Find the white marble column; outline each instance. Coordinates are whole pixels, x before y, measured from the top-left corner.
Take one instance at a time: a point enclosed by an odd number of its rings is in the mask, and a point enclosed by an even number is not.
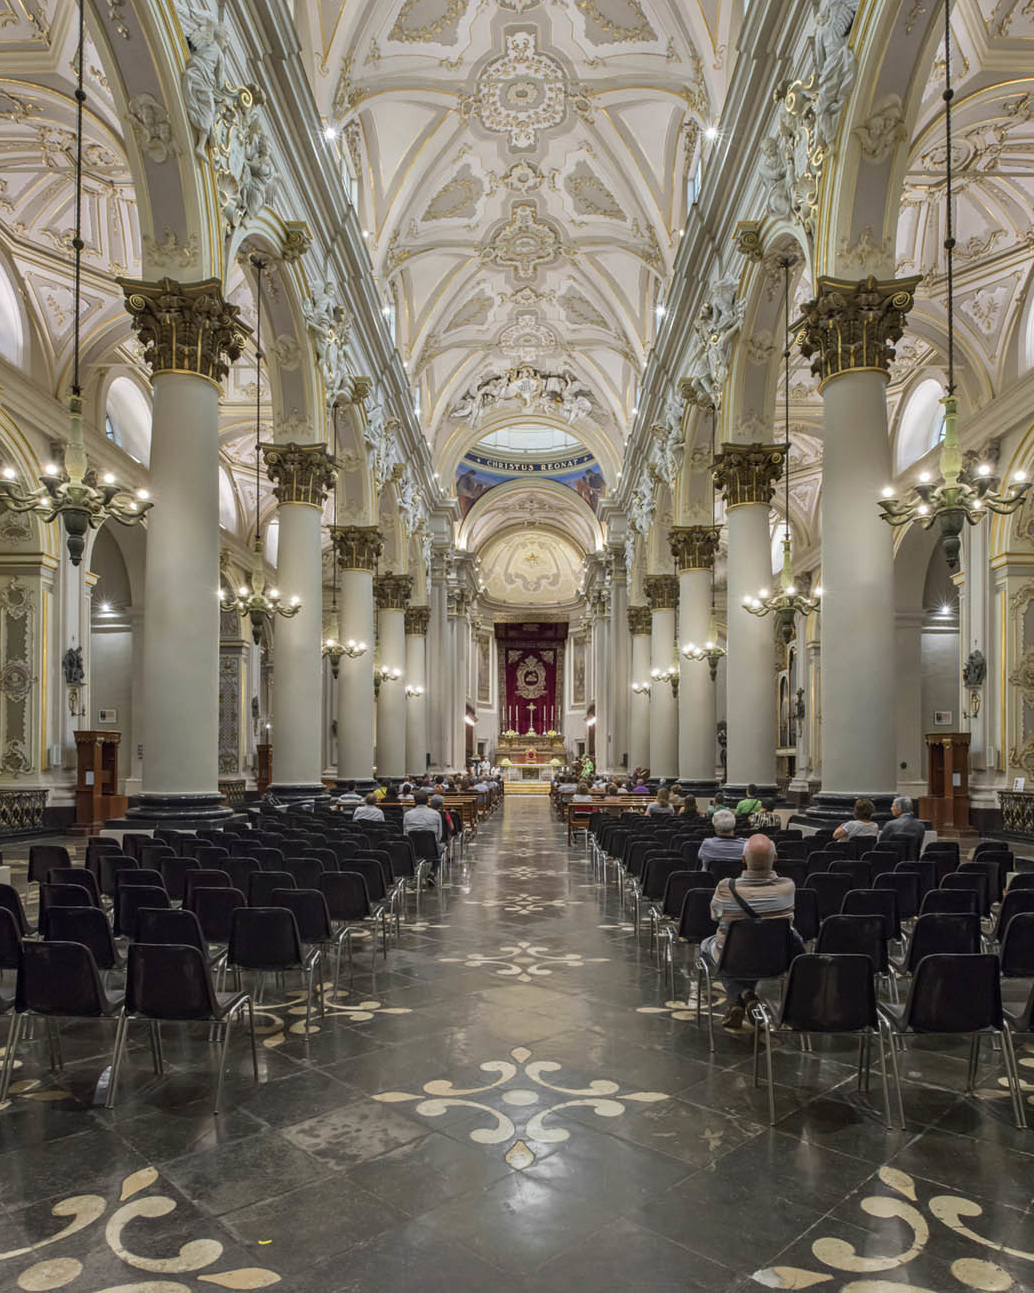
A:
[[[652,777],[673,780],[678,773],[678,705],[672,681],[652,681],[650,697],[649,765]],[[677,671],[675,638],[678,583],[676,575],[665,574],[646,577],[645,590],[651,609],[651,671]]]
[[[430,619],[427,641],[427,707],[431,769],[443,772],[448,766],[448,719],[449,707],[448,618],[447,614],[448,600],[446,563],[443,555],[435,553],[432,558],[432,574],[430,594]]]
[[[405,768],[406,776],[419,776],[425,773],[429,748],[428,739],[427,652],[427,634],[431,613],[429,606],[408,607],[405,613],[405,682],[407,686]]]
[[[727,512],[728,573],[727,611],[729,622],[726,663],[727,747],[726,784],[735,792],[753,782],[762,795],[775,794],[777,718],[774,682],[774,626],[770,617],[758,618],[743,610],[743,599],[773,585],[769,514],[773,485],[782,472],[783,450],[775,446],[759,444],[746,445],[726,443],[716,461],[719,485],[724,490]]]
[[[609,665],[606,671],[609,699],[610,729],[598,737],[597,749],[606,751],[604,765],[608,771],[617,773],[622,767],[623,757],[629,754],[629,707],[632,696],[631,690],[630,639],[628,628],[628,593],[624,554],[616,551],[611,558],[611,624]]]
[[[380,681],[377,694],[376,733],[376,761],[378,778],[402,779],[406,771],[406,726],[405,665],[406,661],[405,612],[412,589],[412,576],[386,573],[375,580],[374,590],[378,613],[378,646],[377,671],[390,670],[391,676]]]
[[[248,329],[238,320],[238,308],[223,301],[219,279],[175,284],[120,280],[134,325],[145,344],[145,358],[154,372],[150,474],[155,506],[148,517],[143,670],[144,738],[143,792],[128,812],[135,822],[185,826],[202,825],[230,814],[218,791],[219,538],[218,467],[218,428],[220,385],[230,361],[239,357]]]
[[[322,507],[333,478],[333,462],[322,445],[289,443],[264,446],[268,475],[275,485],[279,523],[277,585],[283,598],[300,597],[300,611],[290,619],[278,617],[274,625],[276,670],[273,691],[273,717],[274,753],[272,790],[280,797],[299,798],[325,794],[321,778],[322,680]]]
[[[649,606],[629,606],[627,612],[628,629],[631,636],[631,676],[627,683],[629,690],[629,772],[638,767],[648,767],[650,758],[651,694],[649,689],[651,662],[652,617]],[[640,686],[647,683],[647,691],[632,691],[632,685]]]
[[[711,636],[711,590],[712,568],[718,544],[719,531],[713,526],[691,526],[672,529],[671,544],[679,580],[679,628],[677,641],[680,676],[678,703],[678,776],[683,785],[697,793],[710,793],[716,786],[714,774],[716,711],[716,686],[707,661],[688,659],[681,655],[681,648],[688,643],[703,645]]]
[[[450,771],[463,770],[466,760],[466,709],[470,663],[470,628],[469,619],[470,599],[463,589],[450,589],[448,597],[448,631],[449,653],[446,665],[449,707],[446,717],[447,729],[449,733],[448,766]]]
[[[860,794],[877,799],[885,811],[896,788],[895,745],[895,628],[893,612],[894,580],[892,531],[877,511],[880,492],[892,475],[885,389],[894,342],[900,337],[918,278],[885,283],[861,282],[855,285],[819,278],[817,299],[806,306],[801,348],[819,379],[824,404],[823,481],[821,500],[822,562],[822,790],[815,811],[839,813]]]
[[[341,657],[338,678],[338,781],[371,782],[374,757],[374,626],[373,571],[383,544],[376,527],[336,526],[332,531],[341,580],[338,639],[342,644],[352,640],[366,644],[366,651],[357,658]]]

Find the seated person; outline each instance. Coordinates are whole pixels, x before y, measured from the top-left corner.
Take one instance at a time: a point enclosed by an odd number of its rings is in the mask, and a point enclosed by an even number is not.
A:
[[[442,815],[439,809],[443,804],[441,796],[430,797],[426,789],[420,788],[414,794],[414,806],[405,811],[402,818],[402,828],[405,835],[417,830],[433,832],[437,842],[438,850],[438,857],[432,864],[431,874],[428,878],[429,885],[433,886],[444,849],[444,827]],[[437,807],[433,805],[435,800],[439,801]]]
[[[606,785],[605,792],[606,797],[610,798],[619,794],[619,789],[616,783],[611,782]]]
[[[336,799],[337,805],[353,807],[361,803],[363,798],[356,790],[356,783],[353,779],[346,783],[345,791]]]
[[[717,933],[703,940],[700,947],[701,954],[709,958],[713,966],[717,965],[728,929],[735,921],[756,919],[793,918],[796,885],[791,879],[779,876],[774,869],[777,854],[775,843],[765,835],[753,835],[747,841],[743,856],[745,867],[743,875],[733,883],[723,878],[716,887],[711,905],[711,917],[720,924]],[[729,1000],[721,1025],[736,1030],[742,1026],[745,1010],[756,998],[756,982],[731,979],[723,976],[721,980]],[[750,915],[740,904],[734,894],[738,895],[756,915]]]
[[[702,841],[698,853],[698,861],[700,868],[705,869],[710,861],[741,860],[744,854],[744,841],[735,835],[736,821],[735,814],[731,811],[723,808],[716,812],[712,819],[715,835]]]
[[[589,787],[585,781],[577,783],[575,792],[571,797],[570,802],[577,804],[591,804],[595,802],[590,792]]]
[[[872,837],[874,842],[879,833],[879,827],[873,819],[875,808],[872,800],[863,797],[855,801],[853,812],[853,818],[845,822],[834,831],[833,839],[837,841],[859,837]]]
[[[638,779],[632,789],[632,793],[637,794],[651,794],[650,790],[647,784],[648,776],[648,772],[643,772]]]
[[[725,807],[725,801],[723,793],[719,791],[715,794],[711,803],[706,810],[706,815],[709,819],[713,819],[715,813]]]
[[[647,813],[652,816],[665,816],[674,815],[675,810],[671,802],[670,790],[665,784],[658,789],[655,801],[648,806]]]
[[[746,795],[736,805],[734,810],[737,816],[748,816],[762,810],[762,804],[758,796],[756,784],[750,783],[746,788]]]
[[[893,800],[891,808],[892,820],[884,825],[879,835],[880,842],[903,838],[908,840],[908,860],[914,860],[919,857],[925,835],[925,825],[914,816],[912,799],[906,796],[898,796]]]
[[[700,819],[702,816],[698,808],[695,796],[688,794],[684,794],[682,801],[682,805],[679,811],[679,815],[691,819]]]
[[[365,821],[384,822],[384,813],[378,805],[377,794],[374,792],[367,795],[364,800],[355,810],[352,821]]]
[[[399,795],[397,785],[393,780],[388,780],[384,787],[384,793],[381,799],[381,803],[398,803]]]
[[[761,809],[751,814],[750,819],[750,827],[757,829],[765,829],[778,828],[781,824],[780,819],[775,810],[775,799],[768,799],[763,802]]]

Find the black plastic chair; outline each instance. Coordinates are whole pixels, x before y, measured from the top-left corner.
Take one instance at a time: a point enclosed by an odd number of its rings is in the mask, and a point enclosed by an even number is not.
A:
[[[0,987],[2,987],[3,973],[8,970],[17,972],[21,963],[21,947],[22,939],[15,917],[8,909],[0,908]],[[9,996],[3,999],[7,1002],[0,1011],[1,1014],[13,1005],[13,997]]]
[[[159,870],[162,859],[176,856],[175,848],[163,841],[151,839],[141,846],[139,850],[139,860],[142,867],[152,869]]]
[[[32,931],[26,915],[20,895],[13,886],[6,884],[0,884],[0,911],[5,910],[11,914],[19,933],[19,938],[24,938]]]
[[[145,886],[164,889],[165,887],[162,875],[159,871],[141,868],[134,870],[122,870],[116,876],[116,895],[121,888],[131,886]]]
[[[1034,913],[1034,890],[1011,889],[1003,897],[991,938],[1000,944],[1003,940],[1010,921],[1018,915],[1026,913]]]
[[[819,952],[797,956],[790,965],[781,1007],[778,1011],[762,997],[751,1009],[756,1023],[754,1039],[754,1086],[758,1085],[758,1063],[761,1033],[764,1033],[770,1124],[776,1125],[772,1056],[772,1035],[792,1031],[806,1038],[811,1034],[858,1036],[859,1040],[858,1087],[867,1087],[873,1039],[877,1041],[883,1092],[885,1124],[893,1128],[886,1060],[889,1051],[898,1106],[900,1111],[901,1097],[896,1055],[886,1022],[878,1012],[871,956],[865,953],[838,952],[830,953]],[[856,917],[833,917],[833,921],[871,922],[870,932],[882,946],[878,918]]]
[[[1001,942],[1000,953],[1001,974],[1003,978],[1034,978],[1034,914],[1023,912],[1012,917],[1006,929],[1004,937]]]
[[[296,887],[300,889],[318,889],[319,879],[325,869],[322,863],[317,859],[306,856],[286,860],[282,869],[294,878]]]
[[[185,876],[183,906],[190,909],[192,905],[192,896],[195,891],[201,888],[233,888],[230,876],[222,869],[199,868],[198,870],[189,870]]]
[[[230,855],[228,846],[222,845],[217,845],[209,843],[203,843],[196,848],[193,855],[198,862],[201,869],[209,869],[214,870],[223,869],[223,864]]]
[[[53,1068],[63,1067],[60,1036],[53,1022],[61,1018],[94,1019],[114,1017],[122,1007],[123,994],[109,994],[102,985],[97,966],[88,947],[76,942],[22,942],[14,1012],[9,1029],[0,1084],[0,1105],[6,1098],[15,1063],[16,1052],[26,1021],[34,1015],[47,1018]]]
[[[47,924],[47,937],[49,941],[81,943],[90,949],[97,967],[102,973],[122,968],[124,961],[116,947],[111,927],[105,913],[96,907],[85,907],[55,906],[48,911]]]
[[[373,918],[381,924],[383,951],[385,959],[387,955],[387,932],[390,909],[390,901],[385,883],[383,870],[378,862],[358,856],[349,861],[350,871],[362,875],[365,882]]]
[[[85,867],[73,866],[54,868],[47,872],[46,883],[51,885],[58,884],[70,884],[82,886],[90,891],[93,902],[96,906],[101,907],[101,896],[95,875]]]
[[[213,1113],[219,1114],[226,1061],[233,1019],[244,1008],[248,1013],[254,1080],[259,1081],[251,994],[238,991],[231,993],[216,993],[204,956],[197,947],[185,945],[134,944],[129,950],[125,1004],[119,1022],[112,1062],[112,1071],[106,1107],[114,1108],[130,1024],[135,1019],[146,1019],[152,1026],[157,1071],[163,1071],[158,1029],[162,1022],[201,1022],[221,1025],[223,1031]]]
[[[917,964],[907,1000],[902,1006],[883,1005],[881,1011],[896,1034],[968,1035],[971,1039],[966,1091],[971,1092],[976,1088],[980,1037],[989,1034],[999,1036],[1017,1125],[1022,1128],[1026,1123],[1012,1038],[1003,1015],[998,958],[991,953],[942,953],[926,955]],[[901,1108],[900,1126],[904,1127],[904,1114]]]
[[[44,883],[49,870],[56,868],[69,868],[72,864],[68,849],[62,846],[48,845],[30,845],[27,878],[28,883]]]
[[[252,856],[244,855],[232,855],[224,860],[222,868],[230,878],[231,886],[246,894],[251,876],[260,873],[263,869],[259,861]]]
[[[1007,893],[1014,890],[1034,890],[1034,872],[1026,872],[1014,874],[1008,885]]]
[[[828,874],[843,874],[849,876],[851,880],[851,889],[864,889],[872,887],[872,876],[869,864],[863,860],[839,858],[830,863]]]
[[[820,924],[826,917],[839,913],[846,894],[856,886],[851,875],[832,872],[822,872],[809,875],[807,887],[815,891],[818,897],[818,908]]]
[[[170,906],[170,901],[164,889],[154,886],[121,886],[118,891],[114,912],[114,936],[133,940],[136,935],[137,913],[143,908],[158,908]]]
[[[710,911],[714,887],[709,883],[707,887],[695,886],[687,890],[684,895],[677,926],[672,926],[675,935],[668,940],[667,957],[671,995],[672,1000],[675,996],[675,948],[677,944],[686,944],[692,949],[717,931],[718,926]],[[711,879],[708,873],[678,873],[679,874],[707,875]],[[696,1017],[699,1022],[699,1003]],[[687,1005],[691,1002],[687,996]]]
[[[744,863],[740,860],[730,859],[726,860],[715,859],[708,862],[706,868],[714,880],[716,886],[722,879],[738,879],[744,873]]]
[[[795,888],[794,905],[794,926],[806,944],[812,944],[817,937],[820,925],[818,892],[808,887]]]
[[[887,890],[894,893],[899,921],[910,921],[918,915],[919,901],[919,877],[914,874],[895,871],[878,874],[874,880],[874,890]]]
[[[926,956],[934,954],[974,954],[980,951],[980,918],[972,914],[937,914],[923,915],[917,919],[904,956],[899,960],[892,960],[892,966],[900,975],[913,975],[919,963]]]
[[[877,847],[862,854],[860,860],[868,863],[874,884],[877,877],[882,874],[892,872],[901,859],[897,849]]]
[[[39,932],[46,937],[49,910],[56,906],[79,906],[90,907],[95,906],[91,892],[84,886],[76,884],[48,884],[44,882],[39,887]]]
[[[237,972],[245,970],[257,972],[259,977],[256,1000],[260,1000],[265,973],[280,974],[297,969],[307,981],[305,1027],[305,1036],[309,1037],[316,970],[320,959],[318,949],[304,952],[293,912],[281,906],[239,908],[232,914],[226,965]]]
[[[781,852],[774,866],[775,874],[790,879],[794,882],[795,888],[804,887],[807,881],[807,864],[805,859],[784,858]]]
[[[272,894],[276,889],[296,887],[294,876],[284,871],[263,871],[254,873],[248,877],[247,899],[249,907],[267,907],[271,905]]]
[[[186,877],[189,872],[200,870],[200,864],[196,859],[178,856],[174,853],[158,857],[156,866],[171,901],[182,903],[186,892]]]
[[[642,904],[647,906],[646,914],[650,924],[650,949],[654,948],[657,929],[657,922],[661,914],[664,895],[669,876],[684,869],[680,856],[651,856],[646,865],[641,884],[634,890],[635,930],[638,939],[641,922]]]
[[[364,878],[360,873],[344,871],[340,872],[325,872],[320,881],[320,890],[326,902],[331,921],[336,924],[347,925],[356,930],[364,930],[370,932],[371,950],[371,969],[376,963],[376,927]],[[352,948],[349,940],[349,967],[352,974]]]
[[[124,832],[121,841],[122,852],[138,861],[141,861],[141,850],[144,845],[152,842],[152,837],[149,833],[141,832]]]
[[[916,861],[900,862],[895,869],[895,874],[911,874],[916,876],[918,881],[919,901],[929,891],[939,886],[939,880],[936,863],[932,861]]]
[[[882,921],[885,941],[901,941],[902,932],[898,916],[896,896],[893,891],[885,889],[871,889],[867,890],[852,890],[846,895],[841,908],[841,915],[878,915]]]
[[[332,927],[330,912],[321,889],[278,889],[273,895],[273,905],[287,908],[294,916],[302,944],[317,949],[320,954],[320,971],[321,981],[326,977],[326,959],[329,949],[335,949],[334,992],[338,991],[340,977],[341,943],[347,941],[350,967],[352,960],[351,941],[354,929],[345,923],[336,930]],[[320,1010],[324,1013],[323,997],[321,993]]]
[[[995,855],[986,855],[975,861],[963,863],[959,866],[954,874],[970,875],[975,874],[984,874],[986,878],[986,888],[988,905],[994,905],[1001,902],[1005,887],[1005,874]]]
[[[705,987],[707,995],[708,1034],[709,1050],[714,1051],[713,1018],[711,1008],[711,977],[728,977],[733,979],[758,982],[782,977],[788,968],[793,950],[791,938],[791,922],[787,919],[745,919],[732,922],[728,929],[716,964],[701,947],[697,960],[697,1023]]]
[[[979,913],[986,918],[990,913],[990,900],[988,892],[988,877],[986,872],[979,868],[967,871],[960,869],[944,877],[941,887],[947,891],[954,891],[959,890],[976,893]]]
[[[209,970],[216,969],[226,954],[221,948],[213,952],[208,946],[195,913],[182,908],[142,908],[137,912],[135,942],[139,944],[194,946],[202,955]]]
[[[974,889],[948,887],[931,890],[924,895],[920,908],[920,916],[931,914],[949,914],[956,913],[980,915],[980,894]]]
[[[193,894],[194,904],[192,910],[197,919],[207,944],[224,947],[229,943],[233,911],[248,904],[244,892],[235,888],[201,888]]]

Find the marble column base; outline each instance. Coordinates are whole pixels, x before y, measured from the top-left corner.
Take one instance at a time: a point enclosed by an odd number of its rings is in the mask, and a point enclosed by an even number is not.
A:
[[[299,800],[322,800],[329,799],[329,794],[325,786],[322,782],[306,784],[280,784],[273,781],[268,788],[268,792],[280,799],[289,802]]]
[[[819,791],[804,812],[795,816],[794,821],[821,829],[840,825],[853,817],[855,800],[863,796],[871,799],[875,807],[874,820],[883,823],[891,818],[891,805],[895,796],[892,792],[884,794],[824,792]]]
[[[378,789],[380,782],[371,778],[342,778],[338,777],[335,783],[338,793],[344,793],[350,781],[355,781],[356,792],[364,796]]]
[[[159,827],[189,830],[222,823],[236,815],[233,809],[224,804],[221,794],[170,794],[148,793],[134,798],[124,818],[110,821],[106,824],[109,828],[140,829]]]
[[[736,803],[747,797],[746,783],[734,783],[728,782],[720,785],[727,806],[734,807]],[[757,798],[762,801],[769,799],[778,800],[780,796],[777,787],[772,783],[754,783],[757,791]]]
[[[679,778],[678,781],[685,793],[698,797],[712,798],[718,788],[718,782],[714,779],[701,779]]]

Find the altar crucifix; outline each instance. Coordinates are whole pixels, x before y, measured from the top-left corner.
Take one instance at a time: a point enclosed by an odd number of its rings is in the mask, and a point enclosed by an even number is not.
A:
[[[534,711],[536,707],[532,702],[529,706],[529,727],[527,735],[535,736],[534,723]]]

